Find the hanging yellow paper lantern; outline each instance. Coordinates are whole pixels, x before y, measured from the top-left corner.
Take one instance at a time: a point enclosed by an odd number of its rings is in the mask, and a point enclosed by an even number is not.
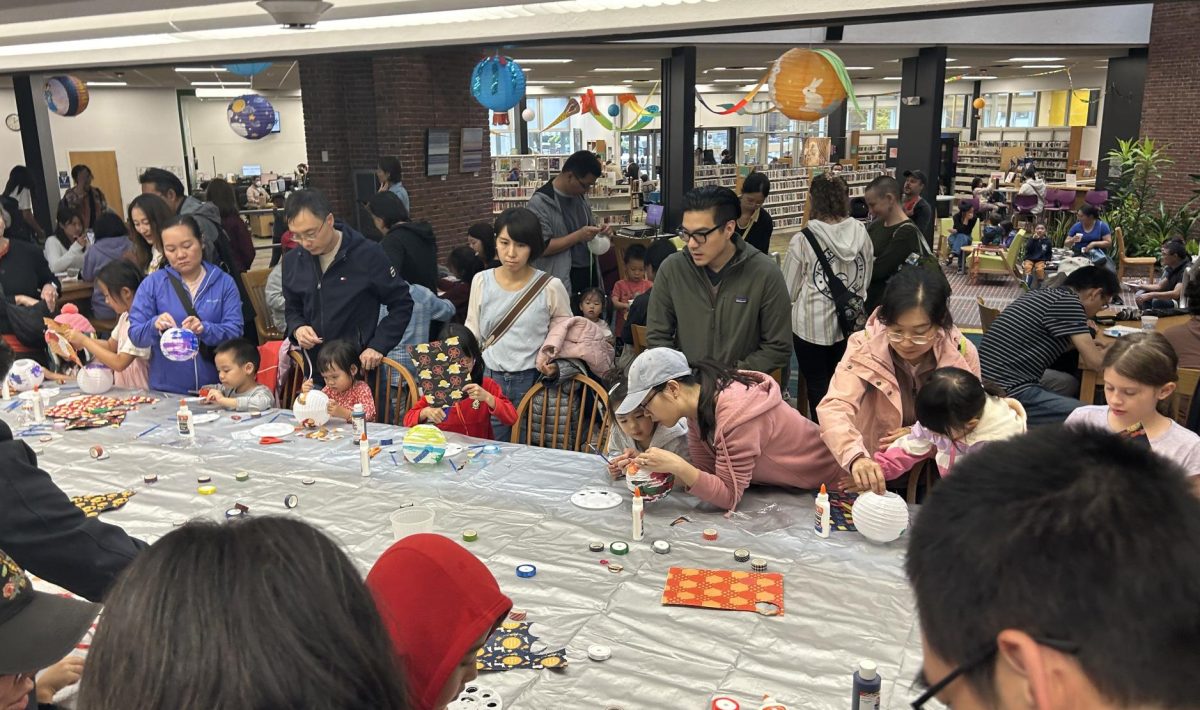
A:
[[[815,51],[797,48],[788,51],[775,61],[769,76],[771,98],[780,112],[791,119],[807,121],[816,121],[838,109],[846,99],[847,93],[834,66],[825,56]]]
[[[977,110],[982,110],[986,105],[986,100],[982,98],[977,98],[972,102],[972,106]]]

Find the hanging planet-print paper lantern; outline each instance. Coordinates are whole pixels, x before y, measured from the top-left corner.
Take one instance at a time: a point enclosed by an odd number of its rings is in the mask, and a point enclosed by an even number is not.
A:
[[[44,85],[44,94],[46,102],[50,110],[59,115],[66,116],[77,116],[87,108],[89,101],[89,94],[85,83],[77,77],[69,75],[57,75],[49,78]]]
[[[234,63],[226,64],[224,67],[228,72],[242,76],[253,76],[264,71],[273,64],[265,61],[263,62],[252,62]]]
[[[276,119],[276,113],[271,103],[264,96],[257,94],[250,94],[237,97],[230,102],[227,109],[227,120],[232,130],[241,137],[253,140],[260,139],[270,134]]]
[[[779,111],[789,118],[796,120],[816,121],[838,109],[848,96],[835,67],[827,57],[815,51],[797,48],[790,50],[777,59],[770,73],[769,80],[771,97]]]
[[[470,87],[472,95],[481,105],[495,112],[506,112],[518,104],[525,95],[526,83],[524,73],[518,64],[509,57],[495,55],[479,62],[472,73]]]

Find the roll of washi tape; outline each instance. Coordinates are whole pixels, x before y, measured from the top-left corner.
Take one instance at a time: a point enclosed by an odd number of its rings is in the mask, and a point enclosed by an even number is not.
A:
[[[716,529],[711,528],[707,528],[702,531],[702,536],[704,540],[710,541],[714,541],[718,539],[718,533]]]
[[[612,652],[610,647],[600,644],[593,644],[588,647],[587,652],[589,659],[599,662],[605,661],[610,659],[612,655]]]
[[[516,622],[524,621],[527,617],[527,612],[523,610],[513,609],[509,614],[509,619]]]
[[[740,710],[740,704],[735,700],[725,696],[713,698],[710,707],[711,710]]]
[[[197,484],[207,484],[211,482],[211,476],[206,475],[202,475],[197,477]]]
[[[249,507],[241,502],[236,502],[234,508],[239,510],[243,513],[249,513]]]
[[[287,494],[283,500],[283,502],[286,508],[291,509],[297,507],[298,503],[298,496],[294,494]]]
[[[750,553],[748,549],[743,548],[739,548],[734,551],[733,555],[736,562],[747,562],[750,558]]]
[[[756,558],[751,561],[751,567],[753,571],[758,572],[766,572],[768,568],[768,564],[766,560],[760,558]]]
[[[99,445],[90,447],[89,452],[90,457],[97,460],[102,460],[108,458],[108,454],[104,447]]]
[[[466,529],[462,531],[462,538],[464,541],[471,542],[478,540],[478,532],[473,529]]]
[[[521,578],[531,578],[536,575],[537,571],[535,566],[531,564],[524,564],[516,566],[516,575]]]
[[[602,552],[605,548],[604,543],[598,541],[594,541],[589,544],[589,551],[594,552]]]
[[[608,566],[608,570],[613,573],[617,573],[622,572],[624,568],[622,564],[616,563],[610,563]]]
[[[626,555],[629,551],[629,547],[628,543],[621,541],[615,541],[609,544],[609,548],[612,553],[618,555]]]
[[[244,515],[244,511],[241,510],[235,507],[225,510],[225,516],[227,519],[238,518]]]
[[[310,486],[315,484],[316,483],[315,479],[310,478],[306,478],[302,480],[302,484],[306,486]]]
[[[147,474],[142,477],[145,484],[155,484],[158,480],[158,474]]]
[[[656,540],[652,542],[652,549],[655,553],[662,554],[666,554],[670,553],[671,549],[670,543],[664,540]]]
[[[235,479],[240,482],[244,482],[250,479],[250,475],[247,471],[240,471],[235,474]]]
[[[198,487],[197,492],[202,495],[214,495],[217,491],[217,487],[214,485],[208,484],[206,485],[202,485]]]

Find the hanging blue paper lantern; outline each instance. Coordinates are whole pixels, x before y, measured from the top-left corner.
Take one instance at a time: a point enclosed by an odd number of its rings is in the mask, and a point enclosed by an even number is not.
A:
[[[224,65],[225,69],[230,72],[242,76],[253,76],[269,68],[273,64],[270,62],[245,62],[241,63],[232,63]]]
[[[87,108],[89,101],[89,95],[86,84],[77,77],[70,75],[59,75],[48,78],[44,85],[44,97],[49,109],[58,115],[67,116],[75,116],[81,113]]]
[[[616,117],[620,115],[621,110],[619,105],[614,103],[609,105],[607,109],[607,112],[610,117]]]
[[[484,107],[496,112],[505,112],[516,106],[525,95],[526,83],[524,73],[517,63],[510,58],[497,55],[481,60],[475,67],[471,77],[471,94]]]
[[[276,119],[276,113],[270,102],[263,95],[253,94],[238,96],[229,103],[227,110],[227,119],[232,130],[240,136],[247,139],[254,140],[260,139],[270,134]]]

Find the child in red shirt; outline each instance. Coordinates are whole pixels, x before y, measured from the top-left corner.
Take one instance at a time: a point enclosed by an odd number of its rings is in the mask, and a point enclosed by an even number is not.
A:
[[[627,247],[624,253],[624,259],[626,278],[620,280],[614,285],[611,297],[612,304],[616,310],[616,320],[614,332],[618,334],[623,332],[626,314],[634,298],[651,289],[653,285],[651,281],[645,278],[645,269],[646,247],[639,244],[634,244]]]
[[[483,376],[484,365],[480,348],[477,340],[471,331],[461,324],[449,323],[442,331],[443,340],[457,336],[464,355],[470,358],[469,368],[471,381],[463,387],[468,399],[457,402],[447,410],[430,406],[423,397],[404,415],[404,426],[413,427],[420,423],[432,423],[443,431],[459,433],[474,438],[493,439],[492,416],[510,427],[517,422],[517,413],[513,404],[504,394],[499,384],[492,379]]]
[[[366,421],[375,422],[377,414],[374,397],[370,387],[362,378],[362,371],[359,364],[359,350],[347,340],[335,340],[323,345],[319,354],[317,365],[326,384],[323,391],[329,398],[330,402],[328,408],[331,417],[344,420],[348,422],[352,421],[352,412],[355,404],[363,404]],[[309,392],[314,386],[310,378],[303,383],[301,392]]]

